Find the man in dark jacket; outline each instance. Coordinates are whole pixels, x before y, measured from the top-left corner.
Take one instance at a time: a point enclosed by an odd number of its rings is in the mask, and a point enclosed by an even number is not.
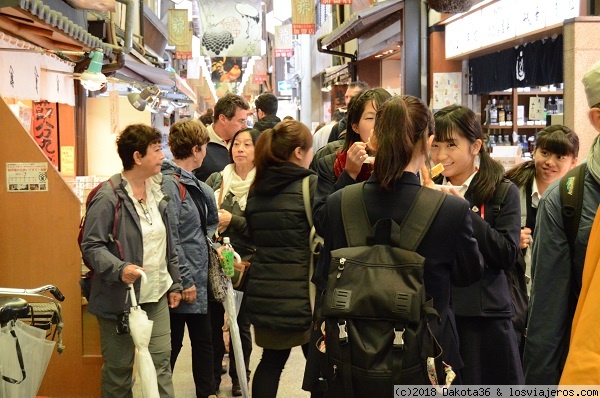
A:
[[[278,108],[278,100],[276,96],[271,93],[263,93],[256,98],[255,103],[256,112],[258,120],[254,125],[253,128],[261,132],[267,129],[272,128],[282,120],[276,116]]]
[[[348,108],[350,101],[354,96],[362,91],[369,89],[369,86],[365,83],[360,81],[356,81],[349,84],[344,97],[346,106],[346,110]],[[346,116],[335,125],[332,127],[328,141],[330,143],[339,140],[341,133],[345,131],[347,126],[347,112]]]
[[[229,150],[229,142],[236,132],[246,127],[247,119],[247,113],[250,108],[249,104],[241,96],[229,93],[218,100],[214,108],[213,123],[207,127],[210,140],[206,148],[206,155],[200,168],[194,170],[194,174],[200,181],[204,182],[212,173],[223,170],[226,165],[230,163]]]

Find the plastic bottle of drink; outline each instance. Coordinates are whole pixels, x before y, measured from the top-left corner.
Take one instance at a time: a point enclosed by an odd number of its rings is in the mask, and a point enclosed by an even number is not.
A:
[[[230,243],[229,237],[223,237],[223,245],[225,248],[221,253],[223,257],[221,261],[221,264],[223,268],[224,272],[226,276],[230,277],[234,276],[234,250]]]

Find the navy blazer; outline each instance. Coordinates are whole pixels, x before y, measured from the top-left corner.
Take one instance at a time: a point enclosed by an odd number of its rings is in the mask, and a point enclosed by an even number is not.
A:
[[[519,189],[512,182],[507,194],[504,203],[500,209],[499,213],[496,217],[493,210],[494,199],[483,204],[479,203],[473,203],[472,197],[473,187],[478,177],[477,173],[465,195],[473,211],[470,212],[474,233],[481,253],[485,262],[485,269],[480,281],[466,288],[457,287],[453,289],[453,301],[456,315],[463,316],[500,317],[510,317],[514,314],[511,292],[504,270],[516,265],[518,256],[520,236],[520,220],[521,214]],[[482,219],[482,208],[484,215]]]
[[[469,206],[465,200],[448,195],[445,199],[438,213],[417,250],[419,254],[425,257],[425,267],[424,278],[426,293],[433,298],[433,304],[440,316],[440,322],[430,322],[431,329],[443,349],[442,359],[458,370],[462,367],[454,318],[450,305],[451,285],[467,286],[480,279],[483,268],[483,261],[476,241],[472,236],[473,231]],[[405,171],[400,180],[396,182],[392,191],[383,191],[373,174],[365,185],[364,196],[370,221],[373,226],[380,219],[393,218],[399,225],[405,217],[421,186],[418,176]],[[343,190],[339,190],[328,197],[325,204],[315,219],[315,226],[319,234],[324,237],[326,244],[320,255],[325,257],[323,263],[329,263],[330,251],[338,248],[347,247],[341,211],[341,201]],[[326,274],[328,270],[316,270],[322,274]]]

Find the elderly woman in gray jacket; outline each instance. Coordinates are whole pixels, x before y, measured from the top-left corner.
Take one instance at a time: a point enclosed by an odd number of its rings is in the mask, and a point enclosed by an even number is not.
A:
[[[192,371],[196,389],[196,396],[200,398],[215,396],[214,378],[212,365],[213,351],[211,325],[208,310],[208,249],[207,232],[211,237],[216,230],[218,223],[217,209],[212,189],[194,177],[192,170],[200,166],[206,153],[206,147],[209,140],[207,129],[197,120],[183,119],[171,126],[168,143],[175,159],[163,161],[162,170],[164,181],[164,190],[171,199],[168,208],[173,233],[173,237],[179,258],[180,270],[183,282],[182,305],[170,311],[172,344],[171,365],[173,369],[182,346],[185,326],[187,325],[192,349]]]
[[[160,171],[163,157],[160,132],[148,125],[129,125],[117,138],[117,149],[123,164],[123,171],[113,176],[103,184],[88,206],[81,248],[84,257],[94,269],[88,311],[97,317],[100,329],[101,347],[104,361],[101,384],[103,397],[131,397],[134,354],[134,342],[128,333],[119,333],[118,326],[131,306],[126,286],[133,283],[138,302],[153,322],[152,333],[149,348],[157,373],[160,397],[173,397],[174,393],[171,375],[170,358],[170,327],[168,307],[177,307],[181,298],[181,282],[176,252],[172,241],[169,221],[166,209],[168,201],[162,190]],[[116,236],[112,236],[115,213],[119,218]],[[142,283],[139,279],[138,269],[146,272],[147,280]]]

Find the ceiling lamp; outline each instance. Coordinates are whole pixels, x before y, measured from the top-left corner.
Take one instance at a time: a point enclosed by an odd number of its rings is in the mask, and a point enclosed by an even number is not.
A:
[[[79,78],[84,88],[90,91],[97,91],[103,88],[107,81],[106,77],[101,71],[103,63],[103,52],[101,49],[97,49],[94,51],[90,52],[89,56],[92,60],[87,70],[82,73]]]
[[[155,96],[156,98],[160,93],[160,88],[156,86],[148,86],[143,89],[140,93],[134,92],[128,94],[128,99],[132,106],[138,111],[142,111],[146,108],[147,102],[149,98],[153,101]]]

